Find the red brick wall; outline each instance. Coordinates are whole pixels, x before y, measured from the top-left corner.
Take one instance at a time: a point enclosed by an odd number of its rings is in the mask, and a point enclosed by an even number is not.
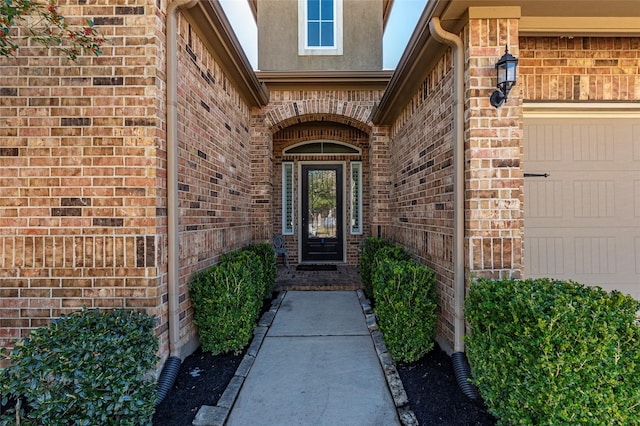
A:
[[[273,138],[274,174],[272,178],[274,207],[273,212],[273,227],[276,233],[282,233],[282,212],[281,208],[282,204],[282,161],[294,162],[294,184],[296,189],[294,195],[295,215],[294,226],[296,231],[293,235],[284,235],[287,246],[290,263],[296,265],[299,261],[298,255],[299,213],[298,186],[300,181],[299,168],[299,162],[339,162],[343,164],[343,185],[346,190],[343,194],[344,210],[345,217],[344,230],[346,237],[345,256],[347,264],[355,265],[358,261],[358,249],[364,238],[364,234],[351,234],[349,225],[351,184],[350,173],[352,160],[362,162],[362,196],[363,218],[368,216],[369,208],[369,138],[367,133],[357,129],[333,123],[327,123],[320,129],[316,126],[310,129],[303,125],[290,127],[274,134]],[[293,145],[313,140],[328,140],[346,143],[353,147],[361,149],[362,155],[283,155],[283,150]]]
[[[214,57],[210,53],[186,20],[181,19],[179,26],[178,86],[179,194],[179,208],[180,308],[181,334],[183,340],[190,340],[196,336],[197,331],[192,321],[193,313],[188,295],[188,283],[193,273],[217,262],[220,254],[243,247],[252,241],[252,201],[253,183],[252,168],[251,111]]]
[[[637,101],[640,97],[640,37],[520,37],[519,78],[523,99],[541,101]]]
[[[58,316],[85,306],[137,308],[158,316],[157,332],[161,340],[160,355],[167,355],[167,246],[165,60],[163,12],[141,0],[138,4],[79,6],[60,10],[72,21],[74,12],[93,16],[99,30],[109,39],[100,58],[81,58],[76,64],[42,50],[20,50],[19,57],[0,59],[3,76],[0,86],[0,280],[0,346],[9,346],[14,339]],[[188,280],[195,271],[216,262],[220,253],[244,246],[252,240],[252,191],[251,111],[187,21],[179,17],[179,73],[179,165],[180,299],[181,342],[193,342],[196,335],[188,293]]]
[[[0,84],[0,250],[0,346],[7,346],[14,339],[60,315],[86,306],[152,309],[160,304],[158,263],[164,238],[158,234],[157,210],[158,206],[157,141],[163,134],[158,109],[159,36],[154,28],[159,28],[155,7],[142,2],[123,5],[79,5],[60,9],[71,23],[79,21],[73,15],[82,14],[93,17],[98,28],[109,39],[100,58],[84,57],[73,64],[57,53],[40,48],[21,48],[15,58],[0,58],[2,77]]]
[[[441,313],[438,325],[438,334],[452,341],[453,317],[453,266],[452,262],[453,242],[453,196],[452,127],[453,113],[451,51],[447,52],[429,74],[393,126],[389,146],[390,194],[389,199],[390,223],[383,233],[383,237],[403,246],[413,253],[417,260],[433,269],[436,273]]]
[[[514,56],[519,57],[518,19],[471,19],[464,33],[465,40],[468,75],[466,86],[467,93],[465,108],[468,113],[465,136],[466,149],[465,154],[465,183],[466,187],[465,204],[466,215],[465,219],[468,278],[475,276],[500,277],[520,277],[522,267],[523,191],[524,185],[522,163],[523,154],[522,139],[523,127],[521,94],[517,85],[511,92],[507,101],[499,109],[490,105],[489,97],[495,89],[496,79],[495,63],[505,52],[505,44]]]

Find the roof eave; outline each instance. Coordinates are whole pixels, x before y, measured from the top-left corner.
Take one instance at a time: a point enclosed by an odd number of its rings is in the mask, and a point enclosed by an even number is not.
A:
[[[235,83],[242,98],[251,106],[261,107],[267,105],[269,101],[268,90],[258,79],[235,34],[219,2],[215,1],[201,1],[194,7],[183,12],[200,32],[200,36],[204,39],[213,55],[219,60],[221,66]]]

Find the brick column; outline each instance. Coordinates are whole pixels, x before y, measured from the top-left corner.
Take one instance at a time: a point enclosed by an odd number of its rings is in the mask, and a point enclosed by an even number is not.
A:
[[[390,188],[390,169],[389,162],[390,158],[389,147],[389,129],[386,127],[373,127],[370,136],[370,182],[371,188],[370,192],[371,196],[370,205],[370,217],[365,219],[370,224],[370,235],[374,237],[378,235],[378,226],[381,227],[382,236],[385,237],[385,228],[390,222],[389,202]]]
[[[465,39],[467,65],[465,109],[466,171],[465,222],[466,236],[467,264],[469,276],[520,277],[522,266],[523,197],[522,145],[523,117],[519,84],[513,88],[506,103],[497,109],[490,105],[489,98],[496,85],[495,63],[505,52],[505,45],[509,46],[509,52],[518,58],[519,52],[518,25],[520,8],[505,7],[501,8],[469,8],[470,21],[464,35]]]
[[[252,237],[253,241],[270,240],[273,234],[273,218],[272,211],[274,207],[273,186],[272,182],[273,174],[273,139],[272,134],[265,122],[265,115],[261,110],[253,109],[251,120],[251,156],[252,190],[251,196],[252,212]]]

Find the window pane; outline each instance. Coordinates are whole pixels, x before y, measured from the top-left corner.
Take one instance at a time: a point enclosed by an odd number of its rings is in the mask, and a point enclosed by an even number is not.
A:
[[[331,22],[326,23],[324,21],[321,25],[321,46],[334,46],[333,23]]]
[[[308,46],[320,46],[320,24],[316,22],[309,22],[308,25]]]
[[[321,17],[322,21],[333,20],[333,0],[321,0]]]
[[[310,20],[319,20],[320,18],[320,0],[308,0],[307,5],[307,19]]]
[[[337,207],[337,172],[334,170],[308,170],[308,216],[309,220],[307,233],[309,238],[337,238],[337,233],[336,209]]]

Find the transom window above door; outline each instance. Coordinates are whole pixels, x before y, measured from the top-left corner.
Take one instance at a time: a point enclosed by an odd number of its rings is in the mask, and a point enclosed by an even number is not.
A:
[[[299,42],[299,55],[342,55],[343,51],[342,44],[343,27],[342,10],[342,6],[343,0],[298,0]]]
[[[289,155],[347,155],[361,155],[361,150],[352,146],[335,142],[325,141],[315,141],[311,142],[306,142],[289,147],[284,150],[282,154]]]

